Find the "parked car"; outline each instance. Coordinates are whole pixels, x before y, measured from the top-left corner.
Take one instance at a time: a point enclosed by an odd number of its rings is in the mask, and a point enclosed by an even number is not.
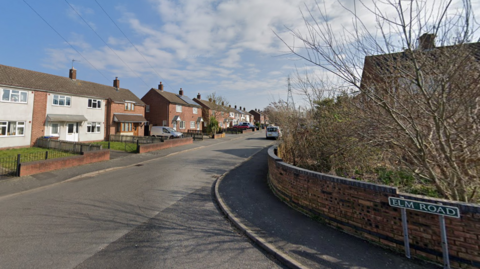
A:
[[[256,126],[248,122],[242,122],[237,125],[233,126],[233,128],[244,129],[252,129],[252,130],[256,129]]]
[[[173,129],[173,128],[166,126],[152,126],[150,133],[151,136],[158,137],[178,138],[182,137],[184,135],[180,132],[178,132]]]
[[[269,138],[277,139],[281,137],[282,135],[280,128],[281,127],[275,126],[268,126],[266,129],[266,139],[271,139]]]

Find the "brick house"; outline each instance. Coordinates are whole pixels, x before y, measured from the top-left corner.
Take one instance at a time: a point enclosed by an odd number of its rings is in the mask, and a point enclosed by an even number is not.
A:
[[[110,124],[106,119],[111,103],[124,103],[126,99],[137,106],[137,115],[143,115],[144,104],[133,93],[126,89],[119,88],[119,82],[116,78],[117,87],[113,87],[76,79],[76,70],[72,68],[69,73],[69,77],[63,77],[4,65],[0,65],[0,148],[28,147],[34,145],[37,138],[44,136],[56,137],[61,140],[85,142],[90,141],[100,141],[105,139]]]
[[[168,126],[181,132],[185,132],[189,130],[201,130],[203,120],[202,107],[185,95],[182,89],[179,90],[179,94],[164,91],[161,81],[157,89],[152,88],[140,99],[146,104],[147,108],[145,116],[148,121],[150,126]]]
[[[267,123],[266,116],[264,113],[257,109],[253,110],[250,110],[249,113],[254,116],[253,117],[254,123],[266,124]]]
[[[214,116],[217,120],[221,128],[226,128],[230,127],[233,117],[231,118],[229,115],[229,109],[223,104],[217,104],[216,101],[211,99],[207,100],[202,100],[200,94],[192,100],[201,105],[203,114],[206,116],[205,119],[204,127],[206,127],[209,121],[211,116]]]

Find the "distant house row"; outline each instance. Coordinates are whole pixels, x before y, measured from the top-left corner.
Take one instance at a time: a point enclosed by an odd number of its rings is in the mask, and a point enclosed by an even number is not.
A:
[[[234,108],[218,105],[201,99],[199,93],[197,98],[191,99],[184,95],[182,89],[176,94],[164,91],[161,82],[158,89],[151,89],[141,100],[129,90],[120,87],[120,80],[116,77],[112,86],[104,85],[76,79],[78,71],[73,68],[69,70],[69,77],[64,77],[2,65],[0,65],[0,148],[28,147],[34,145],[37,138],[46,136],[68,141],[87,142],[106,140],[112,134],[141,136],[149,135],[150,126],[169,126],[179,131],[196,130],[203,130],[210,115],[216,115],[221,127],[228,127],[243,121],[264,123],[263,114],[259,111],[252,110],[248,112],[243,108]]]

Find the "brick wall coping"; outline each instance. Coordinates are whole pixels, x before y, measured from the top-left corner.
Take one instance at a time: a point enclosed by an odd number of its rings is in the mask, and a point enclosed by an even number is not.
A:
[[[371,183],[325,174],[294,166],[285,162],[274,153],[278,146],[273,146],[268,149],[269,158],[275,160],[277,166],[279,166],[283,169],[289,170],[296,174],[301,174],[321,180],[325,180],[341,184],[343,184],[371,190],[401,196],[408,199],[432,203],[441,203],[445,205],[458,207],[462,213],[480,213],[480,204],[473,204],[448,200],[445,199],[435,198],[425,196],[399,192],[397,188],[385,185]]]

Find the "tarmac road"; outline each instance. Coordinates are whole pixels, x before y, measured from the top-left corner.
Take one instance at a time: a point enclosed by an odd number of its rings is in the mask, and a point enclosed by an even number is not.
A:
[[[263,131],[214,143],[205,142],[209,146],[159,158],[157,153],[132,157],[132,164],[141,160],[140,164],[75,179],[42,184],[40,180],[51,180],[48,175],[34,178],[15,179],[15,184],[3,184],[19,191],[7,193],[0,198],[0,268],[282,268],[238,233],[218,211],[212,197],[212,184],[217,177],[230,170],[272,142],[264,140]],[[62,174],[70,175],[76,168],[70,171],[66,169],[49,174],[61,178]],[[21,180],[30,181],[38,187],[28,188],[22,186]],[[114,162],[128,164],[127,157]]]

